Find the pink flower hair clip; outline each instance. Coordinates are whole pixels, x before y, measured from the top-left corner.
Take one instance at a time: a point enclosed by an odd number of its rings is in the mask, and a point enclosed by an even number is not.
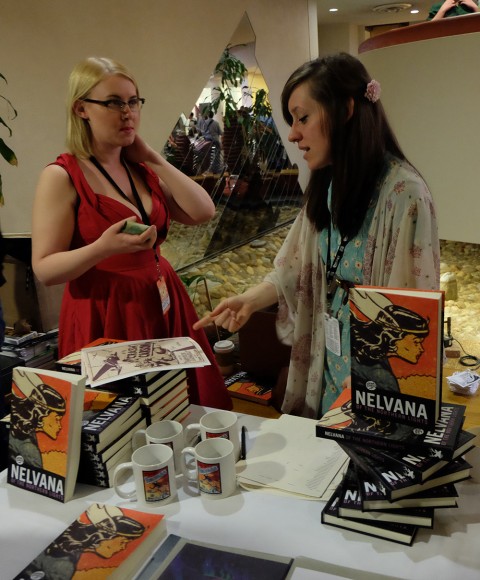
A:
[[[364,95],[368,100],[374,103],[380,98],[381,91],[381,87],[379,82],[374,79],[372,79],[367,85],[365,94]]]

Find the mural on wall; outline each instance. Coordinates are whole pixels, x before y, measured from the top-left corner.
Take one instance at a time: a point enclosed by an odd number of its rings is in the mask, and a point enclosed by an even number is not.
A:
[[[216,206],[216,217],[209,223],[194,227],[172,224],[168,239],[162,246],[162,251],[175,268],[179,270],[253,240],[270,231],[293,220],[302,202],[302,191],[298,183],[298,171],[290,162],[277,130],[268,98],[268,89],[255,58],[255,36],[249,20],[245,15],[227,47],[223,52],[205,88],[190,110],[181,114],[164,147],[164,156],[183,172],[201,184],[209,193]]]

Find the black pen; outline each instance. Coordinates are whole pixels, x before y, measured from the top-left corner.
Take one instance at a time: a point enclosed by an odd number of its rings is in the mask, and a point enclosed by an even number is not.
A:
[[[241,448],[240,459],[245,461],[246,457],[246,427],[242,425],[241,432]]]

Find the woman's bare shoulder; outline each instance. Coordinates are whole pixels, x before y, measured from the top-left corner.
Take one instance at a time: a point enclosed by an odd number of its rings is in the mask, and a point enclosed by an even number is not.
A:
[[[66,169],[59,165],[55,164],[49,164],[41,172],[38,181],[36,195],[45,198],[53,199],[60,197],[64,199],[69,199],[73,202],[77,196],[76,192],[70,177]]]

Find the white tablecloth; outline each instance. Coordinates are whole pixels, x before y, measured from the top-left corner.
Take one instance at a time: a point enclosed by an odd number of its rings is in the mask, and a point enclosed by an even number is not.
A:
[[[478,580],[480,576],[480,479],[474,478],[457,485],[459,493],[459,509],[436,509],[434,530],[420,529],[413,546],[409,547],[324,525],[319,521],[324,502],[281,497],[268,492],[248,492],[239,490],[229,498],[218,501],[200,499],[195,487],[188,486],[180,475],[177,482],[179,487],[178,500],[158,511],[165,514],[168,531],[188,538],[229,546],[293,557],[302,556],[351,568],[353,577],[366,578],[365,572],[383,574],[388,577],[425,580],[450,580],[454,578]],[[103,502],[136,509],[136,503],[123,500],[111,489],[103,489],[82,485],[77,485],[75,498],[65,505],[36,494],[14,488],[6,484],[6,471],[0,474],[0,580],[9,580],[39,553],[93,502]],[[250,443],[263,419],[241,414],[239,423],[247,425]],[[480,472],[480,452],[476,450],[466,457]],[[193,406],[192,422],[206,410]]]

